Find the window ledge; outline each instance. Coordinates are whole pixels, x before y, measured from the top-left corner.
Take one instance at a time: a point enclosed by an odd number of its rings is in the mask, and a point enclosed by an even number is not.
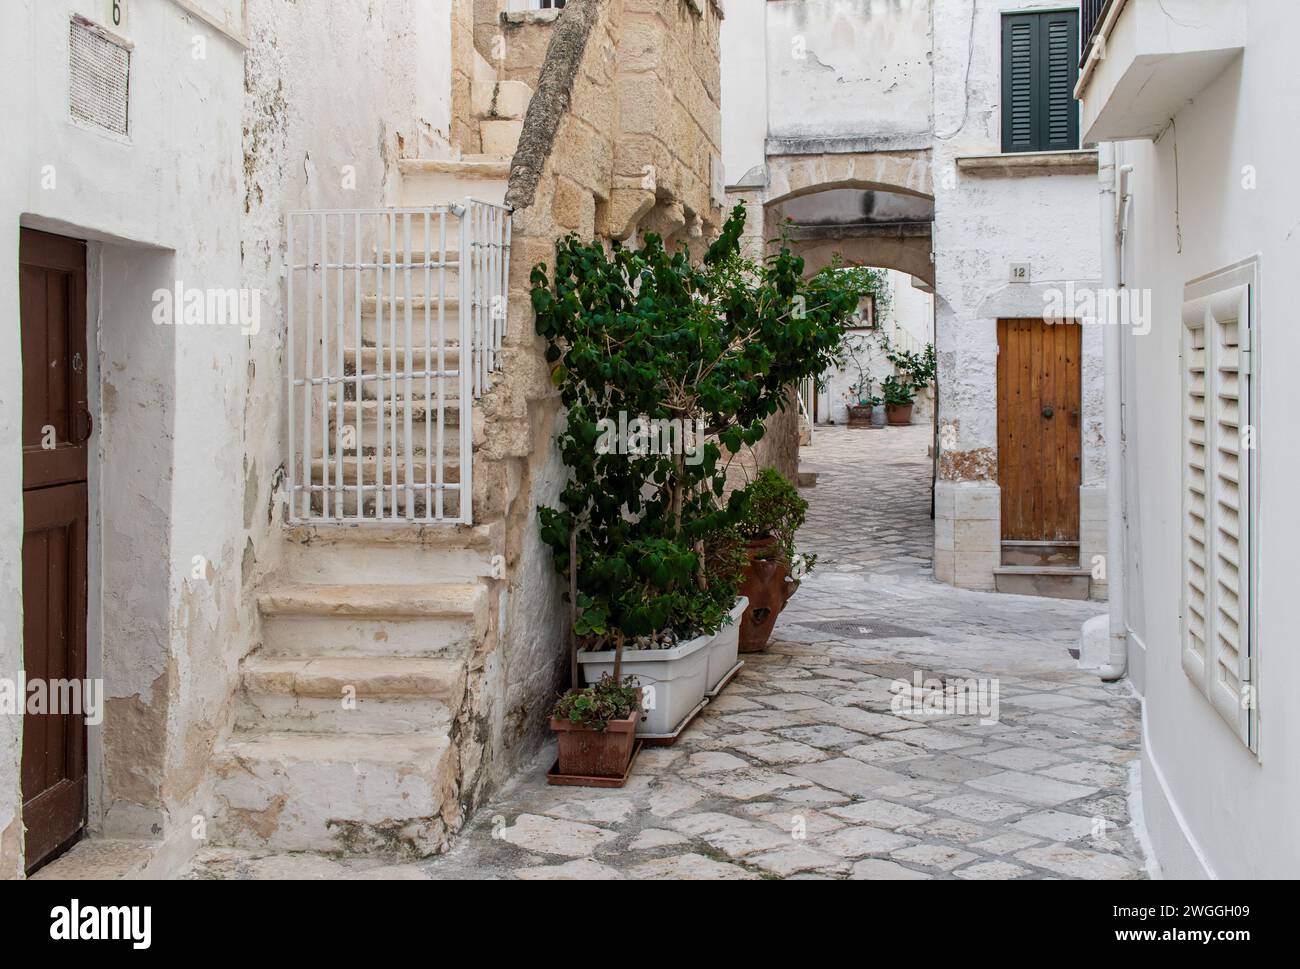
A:
[[[957,157],[956,162],[958,169],[972,175],[984,177],[1018,177],[1060,174],[1095,174],[1098,169],[1098,153],[1094,150],[1074,150],[1024,153],[1005,153]]]

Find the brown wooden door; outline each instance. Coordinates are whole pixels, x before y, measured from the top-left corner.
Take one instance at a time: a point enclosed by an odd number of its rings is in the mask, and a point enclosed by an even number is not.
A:
[[[24,659],[27,682],[86,679],[87,547],[87,460],[91,423],[87,404],[86,283],[86,248],[83,242],[23,229],[20,246],[20,277],[23,396],[24,535],[23,548]],[[29,871],[78,836],[85,824],[87,791],[85,718],[83,713],[28,713],[24,713],[22,765],[23,816],[26,827],[26,861]]]
[[[1003,541],[1077,542],[1079,537],[1079,490],[1081,482],[1081,327],[1076,324],[1049,324],[1038,318],[998,320],[998,397],[999,463]]]

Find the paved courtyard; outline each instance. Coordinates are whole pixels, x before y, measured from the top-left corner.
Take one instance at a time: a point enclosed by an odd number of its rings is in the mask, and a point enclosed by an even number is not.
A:
[[[473,819],[446,856],[410,864],[207,850],[189,877],[616,878],[842,878],[871,879],[1144,878],[1144,861],[1130,825],[1129,776],[1138,741],[1138,707],[1126,685],[1107,686],[1077,669],[1069,653],[1083,621],[1103,610],[1101,605],[961,591],[931,581],[928,428],[878,430],[819,429],[803,461],[821,477],[806,494],[812,506],[802,545],[821,559],[790,604],[767,653],[746,657],[746,667],[672,748],[643,749],[627,787],[617,791],[546,786],[544,775],[555,755],[550,750]],[[939,708],[970,700],[954,713],[899,701],[927,699]],[[896,680],[923,688],[901,691]],[[924,687],[941,682],[948,694]]]

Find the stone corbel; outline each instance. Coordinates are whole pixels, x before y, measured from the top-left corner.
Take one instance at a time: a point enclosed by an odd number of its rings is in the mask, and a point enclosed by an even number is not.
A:
[[[627,179],[628,184],[616,185],[611,193],[606,207],[605,232],[610,238],[621,241],[630,237],[638,224],[656,205],[656,195],[654,191],[643,187],[641,179]]]

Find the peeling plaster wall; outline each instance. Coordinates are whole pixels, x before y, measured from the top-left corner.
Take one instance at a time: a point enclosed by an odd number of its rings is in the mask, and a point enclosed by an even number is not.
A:
[[[381,206],[394,192],[398,154],[445,157],[450,110],[450,72],[445,44],[451,0],[379,0],[343,5],[323,0],[248,0],[248,49],[167,0],[135,0],[121,32],[133,41],[130,138],[116,138],[69,121],[66,96],[68,21],[73,12],[100,19],[104,6],[92,0],[21,0],[4,39],[5,170],[19,175],[0,184],[0,210],[9,225],[0,259],[17,264],[19,223],[90,240],[90,295],[96,435],[92,442],[90,674],[106,678],[106,722],[90,736],[91,833],[166,842],[164,855],[174,860],[192,848],[190,820],[206,808],[202,780],[212,746],[227,727],[238,662],[258,641],[254,589],[279,558],[283,359],[280,316],[283,215],[289,208]],[[0,675],[13,676],[21,666],[21,379],[17,273],[0,273],[0,300],[10,307],[0,374],[0,444],[7,452],[0,522]],[[151,322],[152,292],[181,282],[187,287],[260,290],[261,331],[245,335],[236,327],[157,327]],[[18,772],[21,722],[0,720],[0,878],[21,872]],[[56,188],[42,188],[43,166],[55,165]]]
[[[941,394],[939,420],[952,444],[941,453],[938,516],[955,515],[953,521],[937,523],[936,576],[957,584],[990,589],[1001,540],[997,483],[997,318],[1043,315],[1046,294],[1072,280],[1081,286],[1096,286],[1100,277],[1100,222],[1097,176],[1072,174],[1020,177],[975,177],[956,168],[960,156],[998,154],[1001,150],[1001,14],[1018,5],[974,3],[968,0],[934,0],[935,121],[934,125],[936,322]],[[1084,557],[1104,552],[1104,499],[1097,501],[1104,479],[1102,331],[1096,326],[1083,330],[1082,388]],[[1029,286],[1009,283],[1011,263],[1030,263],[1033,281]],[[964,516],[976,524],[957,525]]]
[[[932,75],[930,60],[930,0],[771,0],[767,5],[768,129],[769,153],[782,153],[772,142],[814,144],[831,140],[856,141],[859,150],[926,147],[929,143]],[[802,151],[825,150],[807,146]]]

